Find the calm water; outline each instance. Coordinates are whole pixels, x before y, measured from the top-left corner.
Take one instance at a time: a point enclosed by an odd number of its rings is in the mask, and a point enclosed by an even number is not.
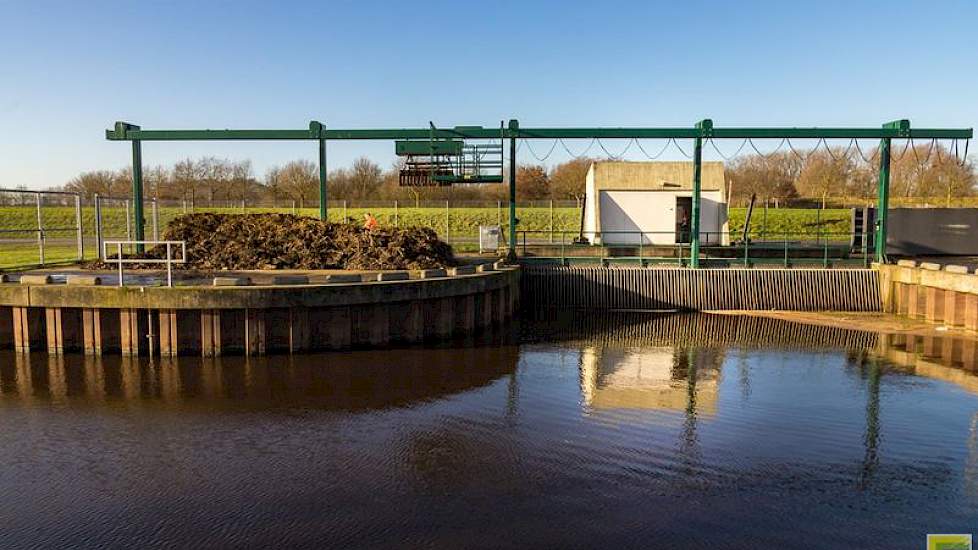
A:
[[[973,345],[963,342],[910,339],[768,321],[689,316],[620,315],[524,323],[520,333],[433,350],[368,351],[287,358],[164,361],[0,356],[0,547],[418,547],[473,548],[527,547],[800,548],[923,548],[926,533],[978,531],[978,390]]]

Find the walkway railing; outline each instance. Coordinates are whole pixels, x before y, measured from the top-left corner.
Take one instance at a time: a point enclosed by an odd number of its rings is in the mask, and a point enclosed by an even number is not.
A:
[[[119,279],[118,286],[124,286],[124,264],[165,264],[167,273],[167,287],[173,287],[172,271],[173,265],[186,263],[186,241],[163,241],[145,240],[143,241],[104,241],[103,246],[103,257],[105,262],[111,264],[118,264],[118,275]],[[165,246],[165,258],[126,258],[123,253],[124,246],[130,248],[135,245]],[[173,246],[180,246],[180,254],[178,259],[173,256]],[[110,257],[108,252],[111,245],[116,249],[116,257]]]
[[[532,230],[518,231],[518,250],[523,257],[551,261],[558,260],[563,264],[587,259],[604,261],[613,260],[621,262],[634,261],[642,265],[656,263],[673,263],[680,266],[688,266],[690,257],[689,235],[674,231],[611,231],[595,232]],[[814,232],[784,231],[779,238],[769,234],[762,240],[744,239],[741,232],[703,232],[701,234],[701,255],[707,260],[721,260],[730,265],[741,264],[746,267],[762,264],[781,264],[786,268],[802,259],[807,264],[818,263],[827,268],[834,262],[868,266],[872,260],[871,233],[818,231]]]

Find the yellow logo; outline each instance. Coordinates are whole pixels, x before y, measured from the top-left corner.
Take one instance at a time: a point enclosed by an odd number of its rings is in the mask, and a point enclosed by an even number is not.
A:
[[[927,550],[972,550],[972,535],[968,534],[927,534]]]

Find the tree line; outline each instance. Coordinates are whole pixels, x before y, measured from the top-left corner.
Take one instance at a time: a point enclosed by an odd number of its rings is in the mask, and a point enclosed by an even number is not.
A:
[[[866,159],[850,150],[824,148],[813,151],[784,151],[767,154],[743,155],[725,164],[726,183],[732,204],[744,203],[750,196],[790,204],[794,201],[809,201],[871,199],[877,195],[878,159],[875,151]],[[270,168],[262,178],[255,177],[250,160],[236,161],[211,157],[182,160],[171,166],[158,165],[144,168],[143,175],[145,196],[162,200],[177,200],[201,203],[249,203],[294,201],[298,207],[318,204],[319,175],[318,166],[309,160],[296,160]],[[507,200],[508,184],[457,185],[449,187],[407,187],[398,185],[398,163],[387,169],[362,156],[348,167],[331,170],[328,175],[328,192],[331,199],[424,201],[433,200]],[[975,165],[970,161],[962,163],[950,150],[938,144],[928,148],[918,147],[912,151],[894,150],[891,173],[891,196],[933,199],[978,195]],[[586,175],[591,162],[599,159],[579,158],[547,167],[534,164],[521,164],[517,170],[517,200],[574,200],[584,196]],[[100,170],[81,173],[59,189],[79,193],[88,200],[96,195],[124,197],[131,194],[132,170],[128,167],[114,171]]]
[[[762,201],[772,200],[787,203],[798,200],[807,201],[873,199],[877,197],[879,174],[878,149],[866,154],[840,148],[824,149],[813,151],[781,151],[766,155],[754,154],[739,157],[726,165],[725,170],[731,203],[746,202],[753,193]],[[940,143],[927,146],[911,148],[894,147],[891,156],[890,197],[927,199],[932,200],[974,196],[978,193],[975,166],[971,161],[964,161]]]

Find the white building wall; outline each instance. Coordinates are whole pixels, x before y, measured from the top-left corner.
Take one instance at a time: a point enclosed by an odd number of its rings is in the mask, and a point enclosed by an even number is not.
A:
[[[598,192],[597,200],[587,205],[585,218],[586,236],[593,235],[596,216],[593,209],[600,208],[600,238],[590,239],[593,244],[659,244],[670,245],[676,243],[676,197],[692,197],[689,191],[629,190],[625,191],[603,190]],[[726,244],[726,208],[722,201],[722,191],[703,191],[701,195],[701,243]],[[589,181],[588,198],[594,197],[593,181]]]

